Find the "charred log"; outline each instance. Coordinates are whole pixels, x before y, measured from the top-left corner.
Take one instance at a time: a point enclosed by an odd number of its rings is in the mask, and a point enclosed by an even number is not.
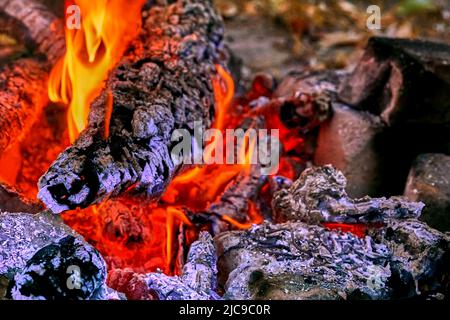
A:
[[[48,69],[46,63],[30,58],[25,58],[0,67],[0,143],[0,152],[4,150],[9,146],[18,141],[27,133],[48,101],[46,85],[48,76]]]
[[[172,132],[177,129],[193,130],[195,120],[202,121],[203,127],[209,127],[214,114],[214,98],[211,81],[216,72],[215,64],[220,63],[223,31],[221,20],[214,10],[210,1],[202,0],[194,1],[188,0],[164,6],[156,5],[143,14],[143,27],[137,39],[131,43],[126,54],[111,74],[103,92],[91,105],[90,119],[88,127],[74,144],[63,152],[39,182],[39,198],[55,213],[78,207],[85,207],[109,197],[118,195],[133,187],[136,192],[144,193],[151,197],[160,195],[181,165],[172,161],[170,154]],[[106,115],[107,106],[112,101],[112,113],[109,120]]]
[[[9,212],[13,213],[14,212],[22,212],[37,213],[43,210],[42,204],[37,203],[25,198],[19,192],[15,190],[11,187],[4,184],[0,182],[0,211]]]
[[[44,55],[51,64],[55,63],[64,52],[65,48],[64,33],[64,26],[62,20],[58,18],[41,3],[35,0],[0,0],[0,30],[16,38],[29,49]]]
[[[62,22],[40,3],[33,0],[0,0],[0,30],[9,35],[14,36],[31,50],[42,55],[47,59],[33,58],[24,58],[11,62],[0,67],[0,149],[2,151],[12,144],[19,140],[25,135],[48,101],[47,90],[47,79],[50,65],[54,63],[64,52],[64,32]]]
[[[345,190],[346,180],[342,173],[331,166],[326,166],[306,169],[289,189],[283,189],[276,193],[273,202],[274,220],[284,222],[282,221],[296,220],[314,224],[326,222],[347,223],[378,223],[390,218],[402,219],[419,217],[425,204],[418,202],[410,202],[401,197],[381,198],[373,198],[367,197],[356,199],[349,198]]]

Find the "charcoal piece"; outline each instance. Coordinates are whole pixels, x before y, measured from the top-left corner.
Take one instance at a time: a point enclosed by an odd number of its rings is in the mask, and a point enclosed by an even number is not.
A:
[[[106,265],[100,254],[92,247],[78,238],[69,235],[54,243],[47,245],[34,254],[34,255],[20,272],[16,274],[12,283],[9,297],[15,300],[74,300],[97,299],[103,298],[105,293],[106,269]]]
[[[47,79],[50,68],[65,51],[64,30],[64,24],[37,0],[0,0],[0,29],[10,35],[16,37],[22,44],[43,57],[21,58],[7,63],[0,66],[0,152],[17,142],[27,133],[48,102]]]
[[[108,274],[108,278],[107,282],[108,286],[115,288],[119,292],[125,295],[127,300],[158,300],[158,297],[155,291],[151,290],[147,285],[144,274],[135,273],[132,269],[128,268],[126,269],[115,269],[111,270]]]
[[[17,142],[26,135],[48,102],[48,95],[46,86],[48,75],[48,65],[40,60],[31,58],[22,58],[12,62],[0,66],[0,153]]]
[[[110,272],[108,285],[119,291],[126,293],[128,299],[149,300],[216,300],[220,299],[219,295],[215,292],[217,281],[216,253],[212,238],[210,234],[206,232],[201,232],[197,241],[193,242],[189,251],[181,276],[168,276],[162,273],[137,274],[129,270],[123,270],[117,269]]]
[[[0,275],[6,275],[9,279],[17,272],[24,268],[27,263],[37,251],[50,244],[58,241],[68,235],[76,235],[74,231],[63,223],[59,217],[46,212],[36,214],[20,213],[14,213],[0,212],[0,241],[2,245],[0,249]]]
[[[393,257],[393,261],[392,265],[396,268],[407,272],[412,276],[415,290],[415,294],[427,298],[432,298],[437,295],[442,295],[448,299],[450,292],[450,237],[430,227],[426,223],[413,219],[402,220],[392,219],[386,220],[386,227],[378,230],[374,229],[371,235],[376,241],[384,244],[392,251]]]
[[[225,216],[232,219],[237,222],[243,224],[249,223],[249,202],[256,200],[263,186],[267,181],[267,176],[263,174],[263,168],[261,164],[257,163],[255,164],[249,164],[249,169],[243,169],[225,190],[217,201],[213,203],[203,212],[196,214],[200,219],[200,224],[205,222],[205,220],[211,222],[211,231],[214,236],[224,231],[233,229],[233,225],[223,217]],[[258,116],[244,118],[238,127],[245,131],[250,128],[257,130],[265,127],[265,118]],[[239,150],[235,150],[235,154],[238,154]],[[194,214],[193,219],[197,219]],[[268,141],[269,145],[272,142]]]
[[[188,253],[187,262],[184,266],[182,272],[181,281],[197,292],[213,292],[217,287],[217,259],[214,245],[210,234],[206,232],[201,232],[197,241],[192,244]]]
[[[0,211],[12,213],[26,212],[31,213],[37,213],[43,211],[43,206],[39,203],[33,201],[24,197],[18,191],[6,184],[0,182]]]
[[[52,214],[44,212],[36,214],[0,212],[0,243],[2,243],[0,250],[0,299],[4,297],[6,293],[6,289],[16,273],[20,272],[37,251],[51,243],[56,242],[68,235],[76,235],[74,231],[63,223],[60,218]]]
[[[410,202],[401,197],[381,198],[374,198],[366,197],[358,199],[353,199],[348,196],[345,190],[347,181],[343,173],[329,165],[322,167],[307,168],[289,189],[283,189],[275,194],[272,204],[275,221],[284,221],[297,220],[313,224],[325,222],[350,223],[375,223],[382,222],[389,218],[403,219],[410,218],[417,218],[420,214],[424,203]]]
[[[441,231],[450,231],[450,156],[443,154],[422,154],[417,157],[412,166],[410,171],[405,189],[404,195],[412,201],[422,201],[425,205],[420,220],[425,221],[428,225]]]
[[[164,190],[182,164],[172,162],[170,154],[172,133],[177,129],[187,129],[192,133],[195,121],[202,121],[203,129],[210,127],[214,114],[214,97],[211,80],[217,76],[215,64],[221,63],[223,29],[221,20],[209,0],[181,0],[170,4],[153,6],[143,14],[143,26],[139,36],[130,45],[122,60],[111,73],[103,91],[91,106],[89,125],[74,144],[62,153],[39,182],[39,198],[55,213],[78,207],[85,207],[123,193],[133,187],[133,192],[146,194],[149,198],[159,196]],[[105,109],[111,96],[113,101],[111,119],[107,122]],[[105,130],[105,123],[110,123],[109,130]]]
[[[30,49],[44,55],[52,65],[63,55],[65,50],[64,29],[64,25],[63,20],[58,18],[39,1],[35,0],[0,0],[0,28],[10,35],[15,37]]]
[[[292,129],[296,128],[304,133],[308,133],[317,127],[323,122],[332,116],[332,104],[335,100],[335,92],[339,77],[338,73],[324,72],[323,73],[303,74],[298,74],[294,73],[284,78],[270,97],[270,99],[264,96],[249,102],[253,109],[250,114],[261,114],[270,119],[274,113],[279,114],[280,119],[285,126]]]
[[[383,130],[384,126],[381,120],[377,117],[365,112],[354,110],[342,105],[333,104],[333,115],[331,119],[321,125],[317,140],[317,144],[314,156],[314,164],[319,165],[331,164],[343,172],[348,180],[347,191],[352,197],[360,197],[368,195],[373,196],[378,196],[383,192],[384,183],[380,170],[384,163],[384,159],[377,149],[377,135]]]
[[[386,123],[392,124],[436,125],[449,127],[450,120],[450,45],[420,40],[374,37],[369,40],[365,53],[353,72],[341,83],[339,90],[339,98],[346,103],[358,108],[369,111],[380,116]]]
[[[225,290],[224,299],[259,299],[320,300],[363,299],[386,299],[390,297],[392,289],[387,285],[391,272],[388,264],[390,255],[389,249],[385,245],[376,243],[369,237],[362,239],[351,234],[328,230],[319,226],[308,225],[298,222],[291,222],[280,224],[267,223],[253,227],[247,231],[236,231],[223,233],[214,239],[218,253],[219,283]]]

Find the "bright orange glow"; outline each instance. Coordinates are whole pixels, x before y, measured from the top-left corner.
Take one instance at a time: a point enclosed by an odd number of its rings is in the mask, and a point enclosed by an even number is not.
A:
[[[86,127],[90,105],[94,98],[98,96],[102,88],[109,72],[119,61],[129,42],[136,37],[140,29],[141,19],[140,9],[145,1],[141,0],[132,1],[122,0],[76,0],[65,3],[67,5],[75,4],[80,7],[81,15],[81,29],[66,30],[66,54],[54,67],[50,75],[48,91],[50,100],[63,103],[69,106],[67,119],[70,138],[73,142],[82,130]]]
[[[349,224],[343,223],[339,223],[325,222],[327,223],[323,223],[323,226],[331,230],[340,230],[343,232],[349,232],[355,235],[360,238],[364,238],[369,230],[369,229],[374,228],[380,228],[382,225],[382,223],[372,223],[368,224],[362,223],[355,223]]]
[[[188,236],[187,242],[196,240],[199,231],[189,220],[186,209],[193,214],[199,211],[207,210],[212,203],[218,200],[224,191],[239,174],[249,174],[252,167],[250,163],[256,144],[255,139],[248,139],[237,152],[243,160],[243,164],[216,164],[192,166],[183,173],[174,178],[163,195],[160,202],[156,204],[146,204],[127,197],[114,204],[113,208],[109,207],[108,203],[76,213],[67,213],[63,214],[64,221],[88,239],[106,257],[114,257],[108,264],[121,267],[130,267],[141,272],[154,271],[158,268],[169,274],[180,272],[177,260],[181,251],[178,244],[178,238],[181,224],[187,227],[186,232]],[[232,78],[221,66],[217,66],[217,74],[212,77],[216,110],[216,116],[212,127],[224,132],[230,124],[230,108],[234,94],[234,84]],[[253,224],[261,223],[263,219],[254,202],[248,201],[248,221],[238,221],[226,215],[221,218],[235,228],[242,229],[248,228]],[[217,143],[214,139],[211,144]]]

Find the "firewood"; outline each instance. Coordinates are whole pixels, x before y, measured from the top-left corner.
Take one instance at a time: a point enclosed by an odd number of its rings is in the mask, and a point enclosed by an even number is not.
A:
[[[64,52],[64,35],[62,22],[36,0],[0,0],[0,30],[15,38],[35,53],[43,56],[42,58],[37,56],[15,60],[1,66],[0,71],[0,152],[21,139],[28,131],[48,101],[47,88],[47,80],[50,67]]]
[[[347,181],[344,175],[330,165],[321,167],[307,168],[289,189],[283,189],[276,193],[272,203],[275,222],[296,221],[301,221],[313,224],[317,224],[326,222],[351,224],[360,223],[366,224],[377,223],[382,223],[391,218],[401,219],[418,218],[425,204],[418,202],[411,202],[402,197],[380,198],[371,198],[367,196],[359,199],[350,199],[345,190]]]
[[[36,0],[0,0],[0,29],[5,33],[17,38],[22,43],[30,49],[44,55],[52,65],[63,55],[65,49],[64,30],[63,21],[57,17],[51,12],[40,2]]]
[[[150,198],[160,195],[182,164],[173,163],[170,155],[171,135],[174,130],[183,128],[193,131],[194,121],[201,121],[204,128],[209,127],[214,116],[214,97],[211,80],[216,76],[216,64],[221,62],[223,30],[221,19],[214,10],[210,0],[180,1],[168,5],[154,5],[143,16],[143,26],[139,36],[132,42],[123,58],[111,73],[103,91],[91,105],[89,124],[74,144],[62,153],[39,182],[39,198],[55,213],[78,207],[86,207],[110,197],[118,195],[134,187],[134,191],[146,194]],[[109,96],[113,98],[110,120],[105,117]]]
[[[32,58],[23,58],[9,64],[4,65],[0,67],[0,152],[21,139],[28,131],[48,101],[47,89],[46,86],[48,75],[48,69],[45,63]]]

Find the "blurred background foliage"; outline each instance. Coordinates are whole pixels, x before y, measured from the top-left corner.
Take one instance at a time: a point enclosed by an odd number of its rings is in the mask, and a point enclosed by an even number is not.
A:
[[[264,50],[272,50],[271,57],[277,61],[281,52],[288,56],[283,62],[285,66],[294,61],[306,64],[315,69],[328,68],[343,68],[355,61],[370,36],[383,36],[407,38],[421,38],[450,43],[450,0],[287,0],[251,0],[247,1],[231,0],[215,0],[216,5],[226,22],[231,47],[236,49],[251,67],[255,61],[261,60],[258,53],[246,58],[245,43],[239,44],[240,38],[240,33],[245,33],[244,29],[251,29],[253,33],[253,38],[257,38],[261,42],[272,42],[272,48],[267,47],[262,48],[263,43],[256,45],[261,55],[265,55]],[[381,30],[370,30],[365,26],[369,15],[367,8],[371,5],[378,5],[381,10]],[[251,34],[246,34],[247,45],[251,46],[252,38]],[[265,67],[271,62],[266,60]],[[255,70],[262,69],[255,65]],[[274,72],[280,71],[276,67]],[[274,46],[279,48],[273,51]]]

